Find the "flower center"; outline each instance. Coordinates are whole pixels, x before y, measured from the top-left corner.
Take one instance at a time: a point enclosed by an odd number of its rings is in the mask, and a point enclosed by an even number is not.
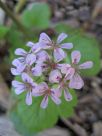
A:
[[[27,91],[30,91],[28,92],[32,91],[32,85],[28,83],[26,83],[26,87]]]
[[[51,94],[51,90],[49,89],[48,88],[45,92],[45,94],[50,95]]]

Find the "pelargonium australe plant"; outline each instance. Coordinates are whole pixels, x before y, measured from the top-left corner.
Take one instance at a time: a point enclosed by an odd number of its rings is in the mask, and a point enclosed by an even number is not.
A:
[[[26,92],[26,103],[27,105],[31,105],[33,100],[33,97],[36,97],[43,96],[40,106],[44,109],[48,107],[48,102],[49,96],[53,102],[57,105],[61,105],[61,96],[63,92],[64,96],[64,97],[66,101],[71,101],[73,98],[70,92],[70,88],[73,89],[81,89],[84,85],[84,83],[80,75],[80,70],[83,69],[88,69],[92,67],[94,62],[90,61],[84,62],[83,64],[79,64],[80,58],[81,60],[81,55],[80,51],[76,50],[71,53],[71,63],[69,64],[64,61],[68,56],[67,56],[66,51],[72,49],[74,44],[70,43],[63,43],[63,39],[67,38],[67,34],[63,33],[61,33],[58,37],[56,42],[50,39],[50,37],[45,33],[41,33],[40,36],[39,41],[36,43],[28,42],[27,45],[29,47],[29,51],[28,52],[23,49],[20,48],[16,49],[15,54],[19,56],[19,58],[14,59],[12,63],[14,67],[12,68],[11,69],[12,74],[16,76],[21,76],[21,78],[22,82],[16,80],[12,81],[12,85],[15,89],[15,93],[18,95],[24,92]]]

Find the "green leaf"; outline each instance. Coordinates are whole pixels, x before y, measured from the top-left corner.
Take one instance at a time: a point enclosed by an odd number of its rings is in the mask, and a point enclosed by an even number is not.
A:
[[[69,89],[70,94],[74,97],[73,98],[71,101],[67,102],[64,97],[63,95],[61,101],[62,99],[62,102],[61,104],[58,108],[58,109],[60,117],[69,117],[73,116],[74,112],[74,107],[75,107],[77,103],[77,99],[76,95],[75,90]]]
[[[72,50],[67,53],[70,58],[71,54],[71,51],[75,50],[79,50],[80,51],[82,55],[80,63],[82,63],[86,61],[93,61],[94,65],[93,68],[85,70],[82,70],[82,75],[87,76],[93,76],[97,74],[98,74],[98,73],[100,70],[100,54],[99,45],[97,41],[94,37],[88,36],[81,30],[79,29],[71,28],[71,27],[64,24],[59,23],[55,28],[58,33],[65,32],[70,36],[64,41],[68,42],[72,42],[74,46]]]
[[[49,26],[49,23],[50,13],[51,15],[50,10],[47,4],[43,3],[34,3],[32,7],[32,8],[29,9],[25,9],[22,15],[22,22],[26,27],[30,28],[45,29]]]
[[[17,130],[21,133],[25,133],[25,132],[29,134],[29,136],[33,133],[39,132],[45,129],[53,127],[54,123],[55,125],[59,117],[69,117],[73,115],[73,109],[77,103],[77,99],[74,90],[70,90],[71,95],[72,93],[73,99],[71,102],[66,102],[63,97],[62,100],[62,104],[58,106],[49,98],[49,100],[48,107],[46,109],[42,109],[40,106],[41,102],[43,97],[41,97],[33,98],[33,104],[31,106],[27,106],[25,103],[25,99],[26,93],[23,94],[17,97],[14,96],[14,91],[13,94],[13,98],[16,99],[16,103],[10,112],[10,117],[13,121]]]
[[[0,39],[3,39],[6,35],[9,30],[9,28],[5,26],[0,25]]]
[[[13,60],[14,58],[14,53],[15,49],[20,48],[26,49],[27,48],[26,43],[26,41],[24,37],[21,32],[19,32],[16,28],[12,27],[14,28],[10,28],[10,30],[8,34],[8,37],[7,37],[10,44],[10,50],[9,48],[10,56],[10,60]]]

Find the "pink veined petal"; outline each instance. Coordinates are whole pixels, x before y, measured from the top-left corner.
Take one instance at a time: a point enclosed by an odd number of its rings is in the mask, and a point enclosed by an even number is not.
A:
[[[24,86],[25,85],[21,82],[14,80],[12,82],[12,86],[16,88]]]
[[[28,74],[24,73],[23,72],[21,76],[23,81],[23,82],[32,84],[33,80]]]
[[[35,44],[34,43],[29,41],[30,42],[27,42],[26,46],[31,47],[33,47]]]
[[[21,73],[25,70],[26,66],[25,64],[23,65],[24,64],[18,66],[20,67],[17,67],[17,71],[19,71]]]
[[[41,33],[40,36],[39,42],[43,42],[47,44],[48,43],[52,42],[49,36],[45,33]]]
[[[15,89],[15,93],[18,95],[25,91],[25,85],[22,83],[18,81],[14,80],[13,82],[12,80],[12,85]]]
[[[41,33],[40,36],[39,43],[41,48],[43,49],[47,49],[51,48],[52,41],[51,40],[49,36],[45,33]]]
[[[24,56],[28,53],[24,50],[25,49],[19,48],[15,50],[15,54],[18,55]]]
[[[11,73],[14,75],[20,75],[21,73],[19,71],[18,72],[16,68],[11,68]]]
[[[42,68],[39,66],[34,66],[36,67],[32,68],[32,72],[33,76],[41,76],[42,74]]]
[[[81,53],[80,52],[76,50],[77,51],[73,51],[71,54],[72,63],[77,64],[79,63],[77,62],[79,62],[81,57]]]
[[[19,86],[21,87],[15,88],[15,90],[14,90],[17,95],[18,95],[24,92],[25,90],[25,86],[21,86],[23,87]]]
[[[57,97],[61,97],[61,90],[58,88],[52,88],[51,90],[52,94],[56,96]]]
[[[36,62],[37,64],[35,65],[42,68],[42,72],[47,71],[49,67],[48,64],[41,62]]]
[[[75,73],[75,69],[73,68],[68,68],[70,69],[66,72],[65,79],[65,80],[69,80],[73,77]]]
[[[53,70],[52,72],[51,70],[49,77],[49,81],[52,83],[59,83],[60,79],[61,81],[62,76],[59,70]]]
[[[39,85],[35,82],[31,82],[32,88],[33,89],[34,89]]]
[[[22,64],[22,66],[26,64],[26,56],[24,57],[19,57],[18,59],[20,63],[17,67],[18,69],[20,65],[21,66]]]
[[[35,97],[44,95],[46,90],[48,89],[48,85],[44,82],[42,82],[42,83],[38,85],[33,89],[32,90],[32,95],[35,96]]]
[[[68,71],[71,67],[71,65],[67,64],[62,64],[61,68],[61,72],[64,74],[68,73]]]
[[[40,63],[48,60],[49,58],[49,56],[47,52],[46,51],[42,51],[38,53],[37,52],[36,58],[37,62],[41,62]]]
[[[64,96],[66,101],[71,101],[72,100],[72,96],[65,88],[64,92]]]
[[[71,79],[69,83],[69,88],[80,89],[84,86],[84,83],[82,79],[78,73],[75,73],[73,77]]]
[[[56,62],[58,62],[64,59],[66,56],[65,52],[60,48],[56,48],[55,50],[54,48],[54,57]]]
[[[31,65],[36,61],[36,56],[33,54],[28,54],[26,58],[26,64]]]
[[[48,89],[48,85],[44,82],[43,82],[39,84],[38,87],[39,91],[42,92],[46,91]]]
[[[40,106],[42,106],[40,107],[44,109],[47,108],[48,104],[48,97],[49,96],[45,95],[42,101]]]
[[[32,89],[32,96],[35,96],[36,97],[44,95],[44,91],[40,91],[38,87],[34,88],[36,89]]]
[[[41,49],[41,47],[39,43],[35,43],[32,47],[32,52],[35,53],[39,52]]]
[[[49,67],[50,66],[44,63],[41,65],[42,69],[43,72],[48,70]]]
[[[63,45],[62,43],[60,47],[64,49],[72,49],[73,48],[73,44],[71,43],[64,43]]]
[[[88,61],[84,63],[80,65],[79,64],[79,69],[89,69],[93,67],[93,62],[92,61]]]
[[[18,60],[20,59],[15,59],[12,61],[12,65],[17,66],[15,67],[19,67],[19,65],[21,65],[20,61]]]
[[[56,67],[57,69],[61,70],[64,64],[57,64]]]
[[[32,103],[32,93],[29,91],[26,96],[26,103],[27,105],[31,105]]]
[[[61,100],[56,96],[57,95],[51,94],[51,98],[55,104],[56,103],[57,105],[61,104]]]
[[[24,57],[20,57],[20,58],[16,59],[13,60],[12,65],[15,65],[13,66],[17,67],[17,71],[21,73],[21,71],[22,73],[25,68],[25,66],[24,62],[22,63],[21,59],[22,58]],[[20,61],[21,61],[21,62],[20,63]]]
[[[66,38],[67,38],[68,35],[64,33],[62,33],[58,36],[57,41],[58,45],[60,43]]]

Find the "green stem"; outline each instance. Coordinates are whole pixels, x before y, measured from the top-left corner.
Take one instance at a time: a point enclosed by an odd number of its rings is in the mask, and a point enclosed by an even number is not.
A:
[[[15,12],[18,13],[21,11],[25,4],[26,4],[27,0],[18,0],[18,2],[15,8]]]
[[[27,30],[22,24],[17,17],[18,16],[13,13],[15,12],[13,12],[0,0],[0,6],[5,12],[15,23],[18,27],[22,33],[28,37],[28,31]]]

